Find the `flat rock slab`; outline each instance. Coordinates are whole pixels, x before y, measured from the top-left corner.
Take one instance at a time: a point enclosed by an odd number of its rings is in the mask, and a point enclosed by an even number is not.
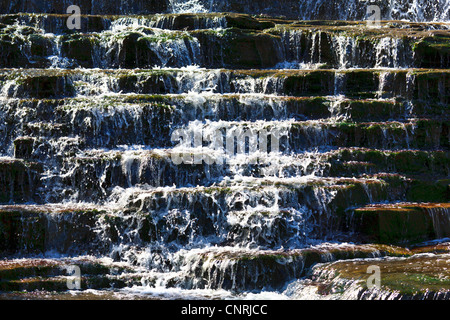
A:
[[[368,236],[376,241],[384,243],[410,243],[447,237],[450,236],[450,210],[450,203],[400,203],[398,204],[389,204],[371,205],[354,210],[354,217],[357,225],[356,230]]]
[[[421,254],[405,258],[390,258],[340,261],[328,264],[321,265],[314,269],[312,278],[316,281],[318,292],[322,297],[333,295],[340,297],[367,299],[448,299],[450,292],[450,274],[448,266],[450,262],[450,255]],[[378,288],[368,289],[369,277],[373,276],[373,271],[368,273],[369,267],[375,267],[379,270],[380,280]]]

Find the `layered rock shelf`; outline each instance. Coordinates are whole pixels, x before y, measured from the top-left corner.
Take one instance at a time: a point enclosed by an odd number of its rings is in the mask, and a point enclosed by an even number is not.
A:
[[[392,1],[381,5],[382,20],[376,28],[367,23],[367,3],[363,1],[250,1],[244,0],[78,1],[81,12],[79,30],[66,27],[68,1],[15,0],[0,4],[0,299],[161,299],[200,298],[231,299],[270,293],[285,299],[450,299],[449,248],[450,232],[449,111],[450,89],[450,48],[449,7],[446,1],[429,1],[418,8],[416,1]],[[369,269],[376,265],[381,274],[379,288],[368,287]],[[73,282],[73,271],[79,270],[78,282]]]

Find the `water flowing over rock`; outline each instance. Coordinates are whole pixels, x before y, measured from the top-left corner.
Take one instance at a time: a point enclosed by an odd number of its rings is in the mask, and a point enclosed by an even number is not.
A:
[[[82,0],[78,2],[84,14],[98,15],[100,14],[111,15],[144,14],[163,13],[195,13],[218,12],[234,12],[259,15],[283,16],[290,19],[311,20],[364,20],[372,13],[367,10],[368,5],[366,1],[354,0],[333,1],[329,0],[282,0],[276,1],[264,0],[260,1],[240,0],[164,0],[138,1],[116,0],[109,1],[93,0]],[[447,0],[426,1],[422,0],[390,0],[388,1],[375,1],[368,3],[380,6],[383,20],[405,20],[421,22],[430,21],[450,21],[450,6]],[[13,0],[0,5],[0,11],[4,13],[18,13],[22,12],[39,13],[66,13],[66,9],[73,3],[69,1],[50,2],[42,0],[27,1],[23,0]]]
[[[0,5],[0,298],[66,298],[70,293],[89,300],[94,294],[107,299],[197,298],[238,299],[250,294],[261,298],[269,294],[285,299],[449,299],[450,180],[449,161],[450,137],[448,107],[450,100],[450,1],[395,0],[374,2],[353,0],[308,0],[250,1],[246,0],[78,1],[81,12],[79,30],[67,27],[69,1],[13,0]],[[381,287],[368,287],[368,268],[376,266],[382,271]],[[81,271],[78,293],[67,287],[68,271]],[[380,6],[381,21],[375,26],[365,21],[370,18],[369,4]]]

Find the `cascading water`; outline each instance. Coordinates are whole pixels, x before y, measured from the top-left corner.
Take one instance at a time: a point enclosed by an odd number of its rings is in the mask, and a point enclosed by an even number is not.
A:
[[[93,1],[82,7],[81,30],[69,30],[60,4],[15,0],[8,5],[0,4],[0,175],[0,296],[26,298],[54,291],[54,296],[72,294],[87,298],[89,294],[130,298],[209,298],[222,299],[259,298],[292,299],[448,299],[450,290],[449,259],[448,151],[450,146],[447,116],[449,71],[449,1],[412,0],[376,2],[384,16],[377,26],[365,25],[369,2],[353,0],[327,1],[168,0],[164,1]],[[84,291],[74,292],[61,285],[59,268],[80,264]],[[367,268],[376,265],[384,272],[381,288],[367,288]],[[31,293],[43,281],[35,274],[43,274],[47,282]],[[416,283],[422,272],[428,280]]]
[[[173,13],[203,13],[211,11],[207,8],[207,3],[204,3],[204,1],[198,0],[169,0],[170,8]]]

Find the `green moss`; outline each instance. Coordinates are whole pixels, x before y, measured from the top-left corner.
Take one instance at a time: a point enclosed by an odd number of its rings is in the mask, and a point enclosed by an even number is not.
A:
[[[394,205],[375,205],[354,210],[354,218],[358,223],[358,231],[368,236],[373,241],[390,244],[397,244],[406,243],[410,244],[432,239],[436,236],[432,218],[427,210],[427,206],[422,206],[413,203],[409,205],[405,204]]]
[[[326,70],[321,71],[293,73],[286,73],[286,79],[284,83],[285,95],[301,96],[322,96],[329,95],[333,94],[334,88],[334,72]]]
[[[66,35],[62,37],[62,44],[61,48],[64,55],[71,59],[75,59],[82,67],[93,67],[93,59],[97,46],[100,41],[98,35],[91,35],[87,36],[82,34],[74,34],[72,35]]]
[[[248,15],[238,14],[226,14],[225,18],[227,22],[227,27],[231,28],[246,29],[262,30],[272,28],[276,25],[270,21],[261,21],[255,18]]]
[[[230,28],[221,40],[223,43],[223,59],[226,66],[230,66],[236,68],[243,68],[247,69],[256,68],[263,68],[272,67],[282,60],[278,53],[278,48],[280,44],[280,38],[271,34],[260,32],[245,32],[240,29]]]
[[[418,67],[425,68],[436,68],[449,67],[446,65],[442,65],[443,61],[447,61],[450,56],[450,35],[437,35],[432,37],[423,38],[413,44],[412,47],[417,61]]]
[[[413,256],[408,258],[398,259],[390,259],[359,261],[343,261],[330,264],[319,267],[317,271],[328,277],[322,277],[323,280],[333,281],[334,286],[347,280],[351,283],[359,285],[363,290],[367,289],[367,281],[372,274],[367,272],[369,266],[374,265],[380,267],[381,281],[381,292],[384,296],[387,293],[394,293],[396,297],[404,299],[423,299],[425,296],[429,298],[440,292],[448,292],[450,289],[450,279],[448,273],[445,269],[445,259],[438,256]],[[340,292],[333,287],[334,292],[343,293],[345,288]]]
[[[345,83],[346,81],[345,90],[345,95],[350,98],[363,99],[375,98],[375,95],[378,89],[378,77],[375,72],[363,70],[359,70],[357,71],[351,71],[345,72]]]
[[[412,183],[406,194],[407,201],[418,202],[446,202],[450,201],[450,180],[427,181],[417,180],[412,182]]]
[[[143,36],[138,40],[142,41],[146,41],[150,43],[163,43],[180,40],[189,41],[194,40],[194,37],[189,34],[190,33],[184,32],[172,32],[168,33],[163,33],[156,35]]]

